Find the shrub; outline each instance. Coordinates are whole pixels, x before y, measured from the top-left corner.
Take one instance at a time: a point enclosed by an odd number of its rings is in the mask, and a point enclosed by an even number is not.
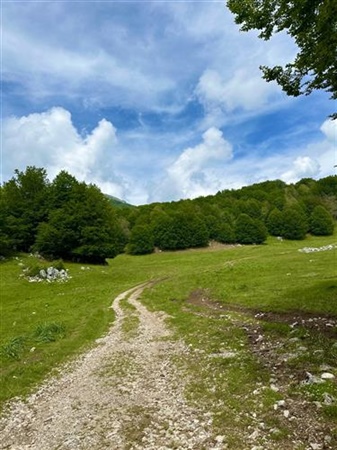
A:
[[[332,217],[326,209],[322,206],[316,206],[313,211],[310,217],[310,231],[313,235],[322,236],[328,235],[332,235],[334,230],[334,222]]]
[[[235,228],[236,242],[243,244],[262,244],[266,240],[267,234],[267,230],[263,222],[258,219],[254,219],[250,217],[246,214],[240,214],[237,219]]]
[[[283,225],[282,236],[287,239],[294,240],[300,240],[304,239],[308,230],[308,224],[306,216],[304,212],[300,208],[293,206],[295,207],[287,207],[282,213]]]
[[[154,239],[151,231],[149,227],[145,225],[136,225],[132,230],[129,240],[129,244],[127,246],[127,252],[134,255],[147,254],[152,253],[154,249]]]
[[[52,267],[60,271],[61,270],[65,270],[65,267],[62,260],[58,260],[54,261],[46,262],[43,263],[39,262],[35,262],[28,267],[25,271],[25,275],[29,277],[33,277],[41,275],[40,274],[41,270],[44,270],[46,272],[49,267]]]
[[[203,220],[198,215],[191,213],[178,212],[168,216],[162,217],[156,221],[153,227],[153,232],[155,243],[161,250],[179,250],[194,247],[203,247],[208,245],[209,237],[209,232]]]
[[[219,225],[215,239],[220,242],[230,244],[235,242],[236,241],[235,232],[232,226],[228,223],[223,223]]]

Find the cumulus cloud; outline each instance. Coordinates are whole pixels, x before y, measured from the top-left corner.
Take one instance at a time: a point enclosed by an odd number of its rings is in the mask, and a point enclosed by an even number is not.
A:
[[[51,179],[62,170],[66,170],[80,180],[98,184],[102,183],[101,172],[105,160],[107,166],[111,163],[111,155],[117,151],[117,142],[116,129],[109,121],[102,119],[91,133],[81,136],[72,123],[71,114],[63,108],[55,107],[45,112],[32,114],[18,118],[12,117],[5,120],[3,127],[3,159],[4,163],[3,172],[7,178],[12,175],[14,169],[24,170],[27,165],[33,165],[46,168]],[[104,185],[107,193],[118,196],[123,195],[122,179],[112,172],[110,179],[106,180]]]
[[[312,178],[316,179],[328,176],[333,173],[333,167],[336,162],[337,157],[336,152],[337,122],[332,120],[328,119],[320,126],[321,136],[301,147],[296,147],[292,144],[281,154],[275,153],[264,159],[256,159],[257,166],[255,172],[261,178],[254,181],[262,181],[262,179],[273,179],[277,178],[281,179],[287,183],[294,183],[303,178]]]
[[[305,146],[296,150],[297,157],[291,157],[291,153],[295,153],[293,149],[289,149],[287,158],[285,160],[288,166],[288,169],[281,173],[279,177],[283,180],[288,183],[296,182],[302,178],[308,177],[313,178],[322,178],[331,175],[333,172],[333,167],[337,160],[336,148],[337,140],[337,122],[330,119],[328,119],[321,124],[320,130],[322,134],[320,138],[310,142]]]
[[[274,179],[281,179],[288,183],[294,183],[303,178],[309,177],[316,179],[333,174],[333,166],[336,162],[336,137],[337,125],[336,121],[326,120],[320,128],[322,136],[302,147],[295,147],[291,145],[282,152],[270,152],[263,158],[257,149],[252,149],[243,156],[233,155],[233,145],[224,138],[221,131],[215,127],[211,128],[204,133],[202,142],[194,147],[190,147],[183,151],[177,159],[167,169],[168,177],[167,182],[160,186],[160,190],[155,193],[159,196],[178,199],[213,194],[219,190],[228,189],[236,189],[246,185]]]
[[[336,121],[327,120],[320,126],[321,134],[316,140],[302,147],[289,146],[281,152],[267,152],[263,158],[257,148],[234,154],[232,143],[225,139],[221,130],[215,127],[208,128],[203,134],[200,142],[195,145],[187,144],[194,141],[194,131],[189,134],[184,133],[148,134],[148,130],[118,134],[112,123],[105,119],[101,120],[90,133],[78,132],[72,121],[71,114],[63,108],[55,107],[45,112],[5,119],[3,126],[3,177],[8,180],[13,174],[14,169],[24,170],[28,164],[46,168],[51,179],[64,168],[78,179],[97,184],[103,192],[123,199],[133,204],[142,204],[152,201],[165,201],[182,198],[193,198],[199,196],[213,194],[219,190],[235,188],[269,179],[282,179],[289,183],[295,182],[304,177],[318,178],[333,174],[333,166],[336,162]],[[161,147],[161,155],[153,153],[151,149]],[[173,157],[169,151],[174,146],[177,156]]]
[[[233,155],[232,145],[224,139],[222,132],[213,126],[203,133],[202,138],[202,142],[194,147],[190,147],[184,150],[176,160],[171,165],[167,170],[169,178],[168,183],[174,187],[178,196],[191,198],[211,193],[219,187],[219,181],[216,176],[215,171],[217,166],[231,159]]]
[[[307,156],[299,156],[293,161],[292,168],[286,172],[281,175],[281,179],[288,183],[293,183],[297,181],[302,178],[314,178],[318,176],[320,169],[320,165],[316,159],[313,159]]]

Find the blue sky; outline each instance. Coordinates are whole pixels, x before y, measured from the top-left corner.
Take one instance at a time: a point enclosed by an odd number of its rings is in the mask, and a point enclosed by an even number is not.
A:
[[[13,176],[14,169],[24,170],[28,164],[46,168],[51,180],[62,168],[84,181],[97,184],[103,191],[134,204],[192,198],[265,180],[278,178],[290,183],[305,177],[320,178],[334,173],[336,161],[336,123],[327,119],[336,107],[325,92],[316,92],[308,97],[288,98],[276,83],[268,83],[262,80],[259,66],[281,64],[291,61],[297,50],[287,34],[277,35],[268,42],[258,39],[256,32],[242,33],[224,2],[176,1],[75,1],[2,1],[2,180],[6,181]]]

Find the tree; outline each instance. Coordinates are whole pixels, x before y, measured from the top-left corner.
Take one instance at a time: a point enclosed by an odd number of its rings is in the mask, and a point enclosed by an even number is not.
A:
[[[255,218],[260,219],[262,214],[261,213],[261,205],[256,199],[252,198],[250,198],[250,199],[242,201],[240,204],[240,208],[241,212],[246,214],[253,218]]]
[[[10,233],[8,227],[7,214],[6,212],[2,186],[0,186],[0,256],[4,256],[10,253],[11,250],[13,246],[13,242],[10,236]]]
[[[276,236],[282,236],[283,234],[283,218],[282,213],[279,209],[275,208],[270,212],[270,213],[267,219],[267,225],[268,231],[271,235]]]
[[[323,89],[331,93],[331,99],[337,99],[337,0],[298,0],[294,1],[284,0],[228,0],[227,5],[235,17],[236,23],[241,24],[241,31],[256,29],[260,31],[259,37],[268,41],[274,33],[285,31],[294,38],[299,50],[294,61],[285,65],[285,67],[277,66],[271,68],[264,66],[260,67],[263,73],[263,77],[268,81],[275,80],[288,95],[295,96],[303,94],[309,95],[315,89]],[[332,117],[337,119],[337,112]]]
[[[79,183],[74,176],[70,175],[69,173],[64,170],[62,170],[55,178],[52,183],[50,187],[50,191],[49,202],[50,209],[55,209],[64,206],[65,203],[70,200],[70,199],[73,194],[75,187],[79,185]]]
[[[137,225],[132,229],[127,248],[127,252],[134,255],[149,254],[153,252],[154,248],[154,239],[150,227],[146,225]]]
[[[45,169],[28,166],[24,172],[15,169],[15,176],[4,184],[2,191],[2,208],[3,212],[6,216],[6,227],[7,231],[10,236],[11,244],[16,250],[23,251],[28,251],[34,243],[39,223],[46,219],[48,213],[49,183]]]
[[[113,208],[107,199],[96,186],[81,183],[65,172],[61,172],[60,176],[55,179],[51,187],[55,208],[50,211],[48,219],[39,225],[35,244],[33,248],[44,256],[54,258],[61,258],[92,263],[104,263],[106,258],[112,258],[122,251],[125,245],[126,241],[123,231],[114,213]]]
[[[310,217],[310,231],[313,235],[322,236],[328,235],[332,235],[334,230],[334,222],[332,217],[326,209],[322,206],[318,206],[314,208],[314,209]]]
[[[232,244],[236,242],[236,239],[234,229],[231,225],[231,224],[227,222],[220,223],[217,232],[216,240],[219,242],[228,244]]]
[[[267,236],[267,231],[265,226],[262,221],[258,219],[254,219],[246,214],[240,214],[236,221],[235,233],[237,242],[243,244],[262,244],[266,240]]]
[[[300,240],[304,239],[308,230],[308,224],[306,216],[304,212],[300,208],[296,206],[290,206],[286,207],[282,213],[283,225],[283,231],[282,236],[287,239],[294,240]]]
[[[183,212],[179,211],[174,213],[162,215],[156,219],[153,225],[153,233],[155,245],[164,250],[179,250],[194,247],[202,247],[208,245],[209,235],[207,228],[203,220],[196,214],[190,213],[186,214]]]

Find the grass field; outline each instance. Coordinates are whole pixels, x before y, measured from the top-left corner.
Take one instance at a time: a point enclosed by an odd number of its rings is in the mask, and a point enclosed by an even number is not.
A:
[[[220,394],[226,382],[226,391],[231,393],[229,409],[219,411],[219,423],[230,423],[233,418],[230,413],[239,407],[245,388],[269,378],[270,374],[250,352],[246,332],[234,323],[240,322],[245,311],[283,313],[304,313],[325,314],[337,317],[337,249],[308,254],[297,251],[304,247],[319,247],[329,244],[337,244],[337,234],[329,237],[311,237],[303,241],[278,241],[274,238],[269,238],[267,245],[205,249],[177,252],[164,252],[140,257],[121,255],[110,261],[108,266],[83,266],[76,264],[65,264],[71,278],[67,283],[30,283],[21,276],[23,268],[36,263],[35,258],[23,255],[1,262],[1,402],[18,395],[25,395],[50,372],[72,356],[93,344],[94,340],[104,334],[114,319],[110,305],[118,294],[136,285],[149,280],[160,280],[143,294],[143,301],[149,308],[167,311],[179,337],[183,337],[197,351],[209,354],[219,352],[224,345],[233,352],[246,350],[237,366],[217,358],[205,364],[205,371],[192,361],[187,370],[197,381],[190,386],[191,401],[199,401],[204,396],[213,406],[224,401]],[[303,369],[315,371],[320,363],[337,359],[337,353],[332,346],[334,340],[327,336],[317,339],[309,336],[306,340],[307,354],[289,362]],[[289,324],[269,321],[259,323],[260,328],[273,342],[290,333]],[[196,291],[204,293],[207,299],[226,311],[222,315],[205,312],[205,308],[185,301]],[[207,369],[217,381],[218,391],[207,394]],[[267,406],[278,399],[277,393],[268,390],[262,403]],[[304,331],[300,327],[292,337],[300,339]],[[327,409],[327,414],[336,417],[336,408]],[[256,319],[250,314],[246,319],[248,323]],[[254,401],[247,393],[247,404]],[[333,385],[330,390],[337,396],[337,391]],[[314,398],[322,393],[309,392]],[[317,349],[318,358],[312,356]],[[126,324],[131,330],[134,324]]]

